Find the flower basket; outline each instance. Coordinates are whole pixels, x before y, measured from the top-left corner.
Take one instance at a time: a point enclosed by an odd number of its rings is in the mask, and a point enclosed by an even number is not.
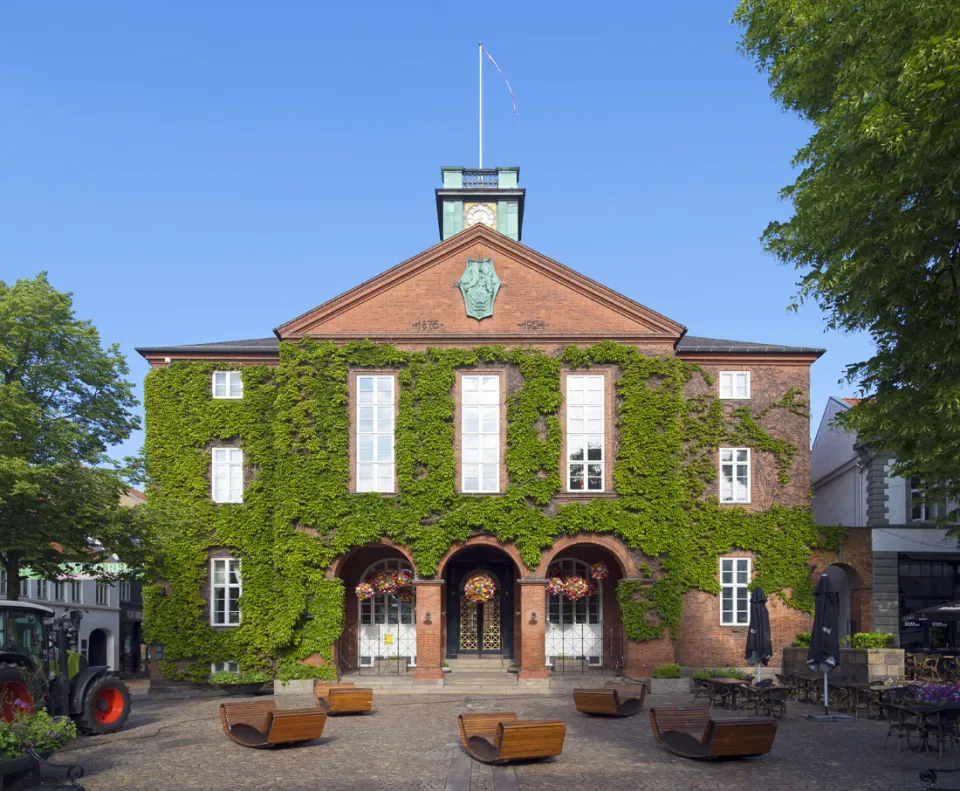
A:
[[[601,561],[592,565],[590,573],[593,580],[601,581],[608,578],[610,573],[608,568],[605,563]]]
[[[375,595],[376,591],[373,585],[367,582],[362,582],[356,586],[355,591],[357,598],[361,600],[368,600]]]
[[[476,603],[483,603],[492,600],[496,592],[496,587],[494,582],[487,574],[478,574],[470,579],[466,584],[464,590],[464,596],[468,601]]]
[[[563,593],[566,598],[570,600],[578,600],[586,596],[590,593],[590,586],[588,582],[581,577],[573,575],[565,579],[563,585]]]
[[[558,576],[556,576],[549,579],[546,586],[546,592],[551,595],[561,595],[564,591],[564,580]]]

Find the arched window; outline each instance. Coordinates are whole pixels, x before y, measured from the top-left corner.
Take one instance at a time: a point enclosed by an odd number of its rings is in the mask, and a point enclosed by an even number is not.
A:
[[[545,646],[548,665],[552,665],[555,658],[584,659],[591,665],[600,665],[602,654],[602,586],[590,577],[590,564],[571,558],[554,561],[548,572],[548,576],[565,578],[574,575],[579,576],[591,584],[592,593],[577,600],[568,599],[562,594],[547,594],[547,627],[545,631]]]
[[[378,593],[367,600],[358,600],[359,614],[358,647],[359,665],[372,667],[376,660],[393,657],[405,658],[411,667],[415,665],[416,646],[415,595],[411,587],[408,596]],[[390,558],[376,562],[368,567],[360,579],[367,580],[381,570],[412,571],[410,564],[405,559]]]

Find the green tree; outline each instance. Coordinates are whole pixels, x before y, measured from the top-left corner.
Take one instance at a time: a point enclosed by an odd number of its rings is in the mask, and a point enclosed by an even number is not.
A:
[[[793,202],[794,216],[787,222],[771,222],[762,237],[768,251],[801,271],[798,299],[814,301],[827,311],[831,328],[868,332],[876,343],[874,356],[848,366],[847,376],[868,397],[842,417],[842,423],[856,432],[861,443],[896,455],[898,473],[921,476],[931,499],[960,498],[960,186],[960,4],[955,0],[742,0],[734,16],[742,29],[741,47],[767,75],[775,100],[812,123],[812,137],[795,156],[798,178],[780,194]]]
[[[127,438],[140,422],[130,410],[138,404],[126,379],[128,367],[116,344],[104,350],[95,326],[74,316],[71,296],[53,289],[43,272],[35,280],[20,280],[10,286],[0,280],[0,561],[8,573],[6,596],[13,600],[19,597],[19,574],[26,568],[43,575],[55,576],[59,565],[65,561],[79,562],[91,571],[100,556],[116,552],[135,562],[140,555],[139,526],[143,520],[119,504],[126,487],[124,471],[118,464],[108,465],[107,448]]]

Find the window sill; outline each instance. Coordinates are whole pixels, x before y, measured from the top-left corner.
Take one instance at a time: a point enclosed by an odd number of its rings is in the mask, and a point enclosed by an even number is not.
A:
[[[746,501],[718,501],[721,506],[738,506],[751,505],[753,501],[748,500]]]
[[[241,625],[239,624],[210,624],[212,628],[217,629],[230,629],[237,628]]]
[[[585,492],[562,492],[555,495],[555,498],[560,501],[571,501],[597,499],[617,499],[617,494],[613,492],[603,491],[597,491],[591,492],[587,491]]]

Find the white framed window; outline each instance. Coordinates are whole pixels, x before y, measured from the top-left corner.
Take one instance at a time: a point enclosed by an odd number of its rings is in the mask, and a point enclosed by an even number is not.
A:
[[[37,580],[37,598],[41,600],[49,600],[49,582],[46,580]]]
[[[210,668],[211,674],[223,672],[230,672],[239,675],[239,669],[238,662],[234,661],[221,661],[217,662],[211,662]]]
[[[243,395],[243,385],[240,371],[217,371],[213,373],[212,382],[212,394],[214,399],[242,399]]]
[[[96,581],[95,601],[98,606],[109,606],[109,584],[101,581]]]
[[[396,383],[394,375],[357,375],[357,470],[356,487],[358,492],[375,492],[390,493],[395,490],[394,432],[395,398]]]
[[[720,448],[720,501],[724,503],[751,503],[750,448]]]
[[[567,380],[567,491],[605,491],[604,473],[605,437],[604,414],[604,377],[600,375],[568,375]]]
[[[721,625],[736,626],[744,626],[749,625],[749,595],[748,588],[751,572],[751,560],[747,558],[720,558],[721,613]]]
[[[239,600],[242,590],[240,560],[231,558],[211,559],[211,621],[212,625],[227,626],[238,625],[240,621],[240,613]]]
[[[131,598],[131,582],[120,582],[119,587],[120,601],[129,601]]]
[[[80,580],[71,580],[69,583],[69,587],[70,601],[74,603],[78,603],[82,602],[82,586]]]
[[[30,580],[27,578],[21,578],[20,581],[20,594],[19,594],[21,598],[30,598]]]
[[[56,581],[54,584],[54,595],[55,601],[62,602],[66,601],[66,584],[62,581]]]
[[[212,448],[212,498],[214,502],[223,503],[243,503],[243,451],[237,448]]]
[[[470,375],[461,377],[462,455],[462,491],[468,493],[497,493],[500,488],[500,377],[496,375]]]
[[[720,380],[719,391],[721,399],[750,399],[750,372],[720,372]]]

